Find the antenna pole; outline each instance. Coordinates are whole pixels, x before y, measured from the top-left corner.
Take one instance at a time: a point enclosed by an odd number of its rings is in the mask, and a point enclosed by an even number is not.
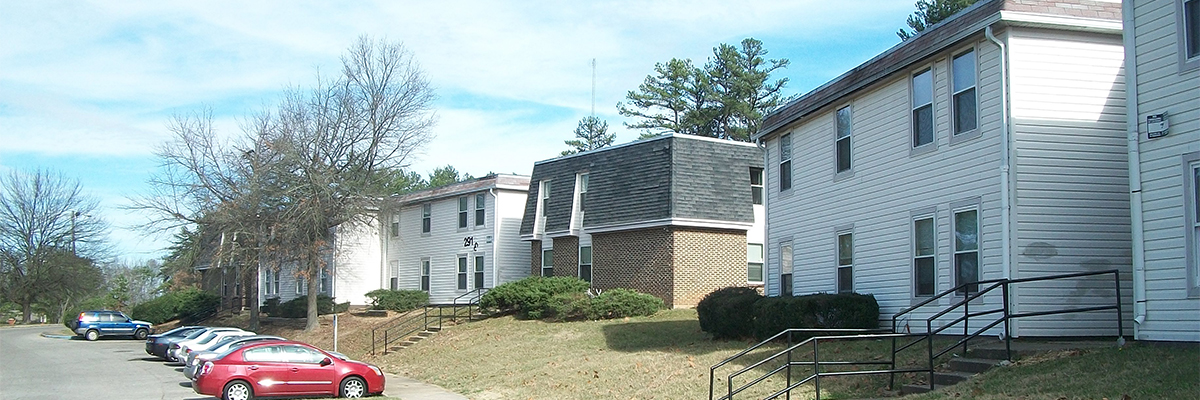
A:
[[[592,93],[591,116],[594,117],[595,115],[595,105],[596,83],[596,60],[594,57],[591,61],[592,71]]]

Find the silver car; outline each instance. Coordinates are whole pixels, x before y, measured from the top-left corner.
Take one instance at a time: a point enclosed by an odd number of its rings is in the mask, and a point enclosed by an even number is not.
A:
[[[197,343],[206,343],[215,340],[218,335],[225,336],[220,334],[232,332],[245,332],[239,328],[223,327],[212,327],[203,331],[198,335],[188,340],[176,342],[171,344],[167,352],[167,357],[168,361],[181,362],[185,361],[186,354],[185,346]]]

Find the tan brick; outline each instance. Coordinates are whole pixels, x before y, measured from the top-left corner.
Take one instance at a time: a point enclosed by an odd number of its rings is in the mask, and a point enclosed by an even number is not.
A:
[[[553,238],[553,254],[554,276],[561,276],[578,277],[578,247],[579,239],[575,236],[567,236]]]

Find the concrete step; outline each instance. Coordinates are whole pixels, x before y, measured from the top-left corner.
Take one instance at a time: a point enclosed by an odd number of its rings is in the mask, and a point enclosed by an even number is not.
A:
[[[935,372],[933,376],[934,383],[941,385],[953,385],[964,381],[975,375],[974,373],[958,372]]]
[[[991,359],[969,358],[952,358],[949,362],[949,368],[953,371],[970,373],[973,374],[983,372],[998,365],[1002,360]]]
[[[417,337],[427,338],[436,334],[436,332],[428,331],[423,331],[418,333],[417,332]]]
[[[430,332],[439,332],[442,328],[440,327],[433,326],[425,328],[425,331]]]
[[[930,391],[929,385],[925,384],[918,385],[916,384],[909,384],[902,386],[901,391],[902,395],[917,394],[922,393],[926,393]],[[940,389],[946,387],[947,385],[934,384],[934,390]]]

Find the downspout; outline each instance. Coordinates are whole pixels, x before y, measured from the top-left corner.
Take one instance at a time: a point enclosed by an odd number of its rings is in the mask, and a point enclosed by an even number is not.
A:
[[[1011,219],[1012,194],[1011,187],[1011,156],[1012,148],[1010,130],[1011,119],[1010,115],[1008,75],[1009,71],[1007,50],[1005,46],[993,33],[992,25],[988,25],[985,30],[985,37],[1000,48],[1001,80],[1001,120],[1000,139],[1002,147],[1000,165],[1001,232],[1002,246],[1002,268],[1005,278],[1010,279],[1015,278],[1012,262],[1011,239],[1012,234]],[[1009,310],[1015,310],[1018,303],[1018,294],[1014,291],[1010,291],[1007,306]],[[1017,321],[1010,321],[1011,333],[1014,337],[1020,337]]]
[[[1132,2],[1126,1],[1122,3],[1123,34],[1123,43],[1125,51],[1125,73],[1127,133],[1128,169],[1130,195],[1131,225],[1131,250],[1133,281],[1134,320],[1134,340],[1140,339],[1140,328],[1146,319],[1145,257],[1141,184],[1140,176],[1139,123],[1138,119],[1139,113],[1134,11]]]
[[[501,219],[498,215],[498,197],[495,192],[495,187],[489,188],[488,192],[492,199],[493,209],[493,214],[495,222],[493,226],[493,239],[491,245],[493,250],[492,255],[492,269],[493,281],[492,288],[498,286],[499,282],[498,264],[499,256],[499,249],[501,225]]]

